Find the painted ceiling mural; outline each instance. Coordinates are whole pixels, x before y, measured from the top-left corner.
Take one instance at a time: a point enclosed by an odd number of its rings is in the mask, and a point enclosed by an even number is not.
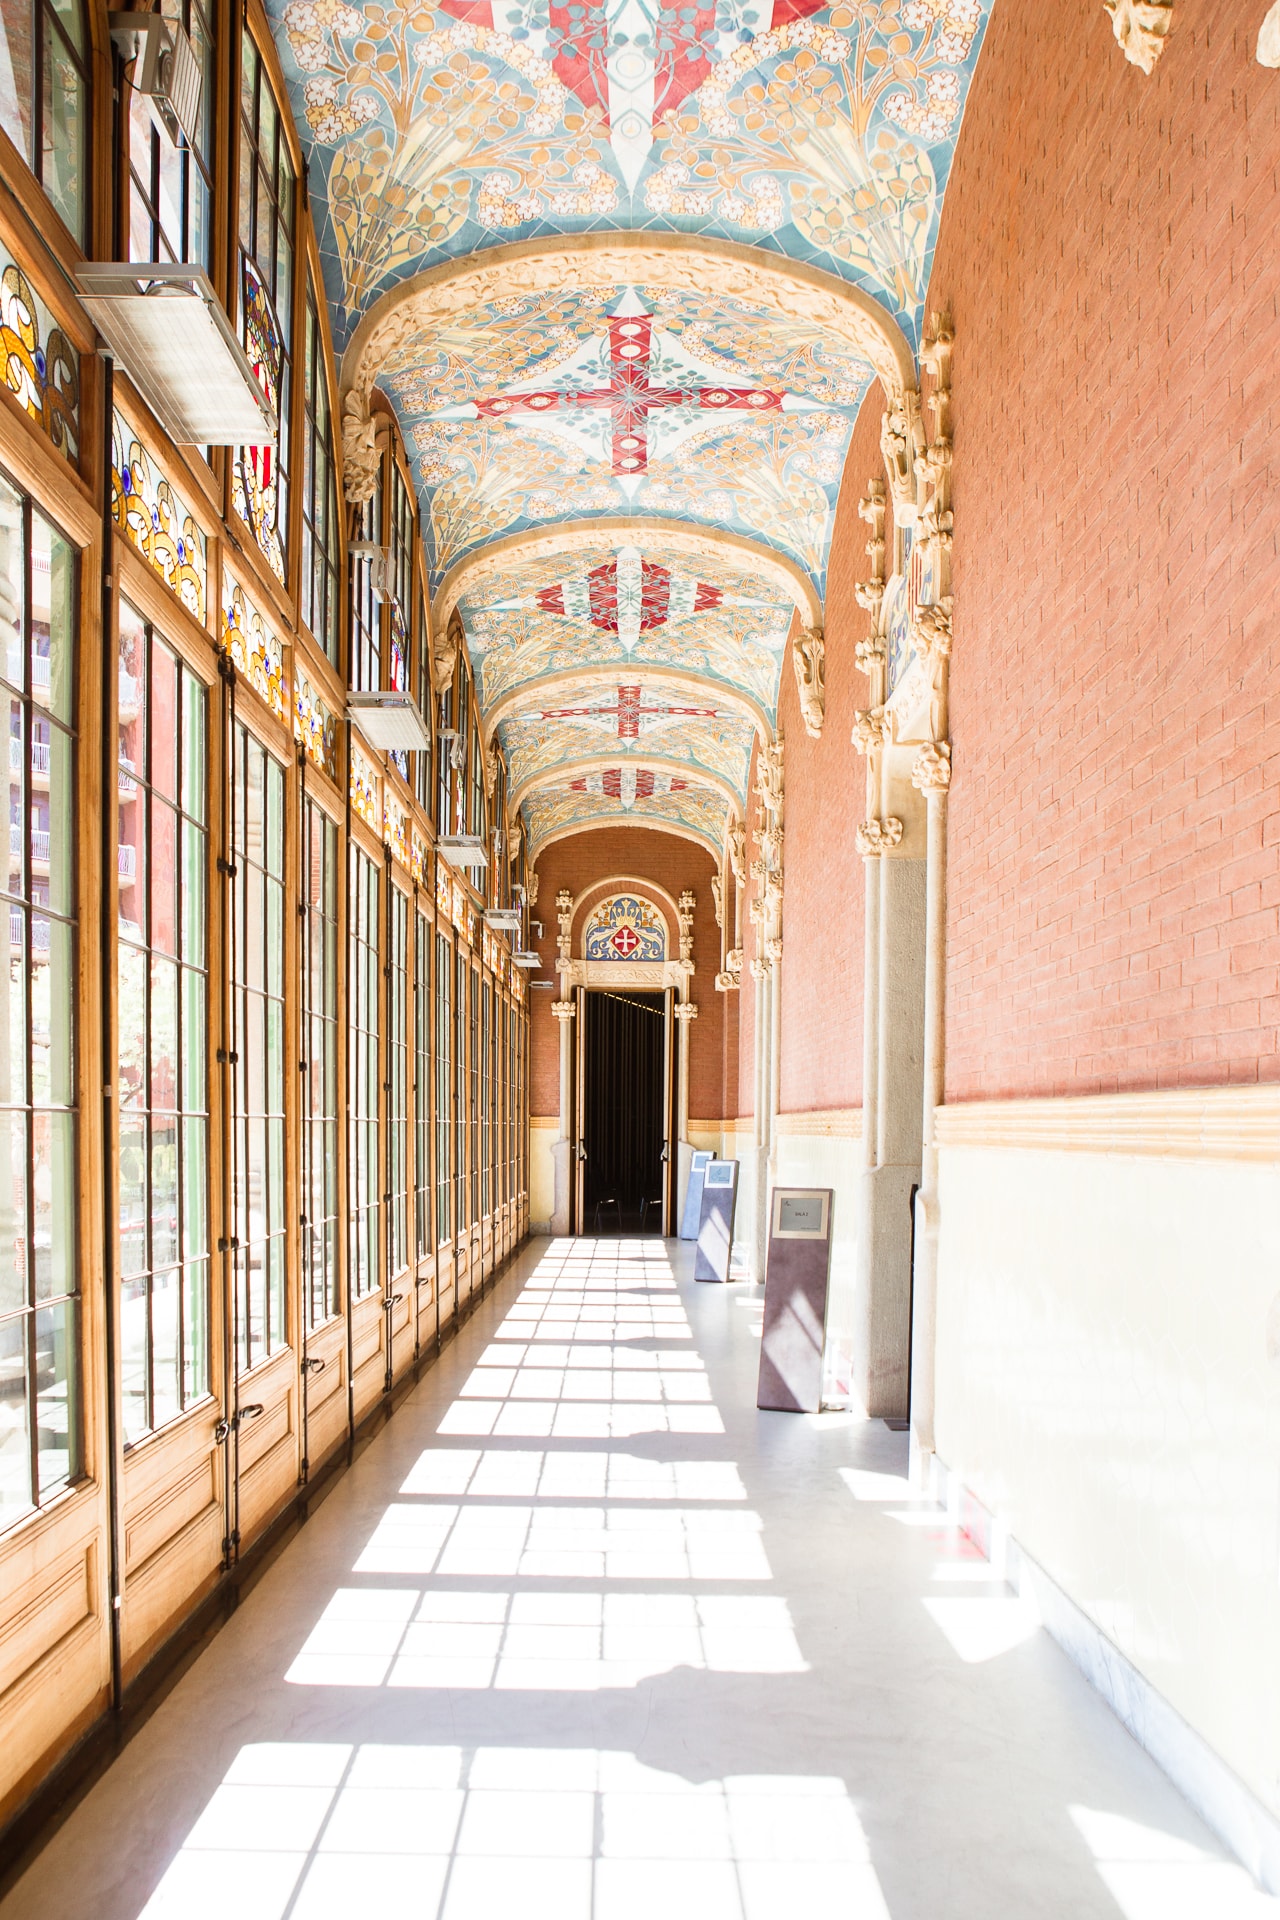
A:
[[[586,543],[571,554],[523,561],[509,573],[463,594],[460,605],[482,704],[489,709],[518,689],[583,667],[616,666],[620,677],[670,667],[698,673],[713,687],[745,692],[774,720],[780,667],[794,607],[772,582],[717,557],[673,557],[639,527],[634,540]]]
[[[941,204],[991,0],[519,0],[446,0],[413,8],[358,0],[267,0],[304,144],[328,300],[346,388],[378,386],[395,407],[419,488],[433,592],[453,594],[467,637],[487,727],[495,723],[534,846],[579,824],[606,818],[666,822],[719,845],[730,806],[744,807],[753,729],[773,726],[791,620],[819,624],[838,488],[857,413],[876,374],[879,329],[909,362],[918,345]],[[671,254],[731,241],[764,266],[731,276],[716,269],[669,271]],[[869,336],[803,290],[819,281],[875,315]],[[456,301],[419,291],[487,262]],[[790,296],[777,298],[762,270],[789,276]],[[541,273],[521,268],[531,248],[547,257]]]
[[[696,296],[640,287],[621,288],[611,296],[572,289],[495,301],[425,338],[417,333],[386,357],[380,379],[396,407],[429,509],[435,575],[497,538],[558,520],[621,514],[675,517],[748,535],[787,553],[820,583],[848,438],[874,371],[848,348],[723,296]]]
[[[940,206],[990,0],[850,0],[827,8],[808,0],[716,0],[447,0],[438,8],[322,0],[269,0],[308,155],[339,346],[374,297],[410,274],[498,242],[605,229],[683,232],[762,245],[855,282],[883,303],[916,345]]]

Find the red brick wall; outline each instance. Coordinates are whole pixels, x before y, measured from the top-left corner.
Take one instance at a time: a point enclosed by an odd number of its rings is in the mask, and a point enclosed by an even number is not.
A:
[[[1150,79],[1125,63],[1097,0],[1063,0],[1050,21],[1038,0],[1003,0],[992,13],[947,194],[929,304],[950,304],[955,320],[955,637],[952,670],[953,783],[950,802],[947,1099],[1277,1079],[1280,1008],[1280,652],[1275,370],[1280,361],[1280,78],[1253,61],[1263,0],[1177,6],[1163,57]]]
[[[865,812],[865,763],[850,743],[854,712],[868,703],[869,682],[855,664],[855,647],[870,631],[869,615],[856,604],[853,585],[871,576],[865,549],[870,530],[857,513],[870,478],[884,478],[879,439],[884,394],[876,382],[864,401],[850,446],[836,514],[825,604],[826,717],[820,739],[810,739],[802,721],[790,647],[784,664],[779,716],[785,747],[785,835],[780,1087],[779,1111],[796,1112],[860,1106],[862,1094],[864,864],[853,840]]]
[[[620,874],[654,882],[676,899],[685,888],[695,893],[693,998],[698,1004],[698,1016],[691,1026],[690,1119],[720,1119],[725,1110],[724,996],[713,985],[720,961],[720,931],[714,917],[711,879],[717,868],[711,854],[694,843],[651,829],[627,827],[593,830],[551,844],[537,859],[538,899],[532,918],[541,921],[544,931],[535,943],[543,962],[539,977],[557,977],[557,992],[531,991],[531,1113],[547,1117],[559,1114],[559,1028],[549,1008],[558,995],[558,976],[554,975],[558,929],[555,898],[566,887],[576,899],[594,884]],[[573,935],[577,954],[585,900],[575,916]]]

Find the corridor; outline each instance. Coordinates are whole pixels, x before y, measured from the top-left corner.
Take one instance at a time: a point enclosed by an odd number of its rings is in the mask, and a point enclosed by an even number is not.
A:
[[[0,1920],[221,1920],[335,1920],[358,1912],[448,1920],[764,1920],[819,1912],[851,1920],[1259,1920],[1280,1910],[1253,1887],[962,1534],[908,1492],[905,1436],[851,1417],[757,1414],[758,1291],[694,1286],[687,1247],[639,1239],[532,1241],[394,1417],[4,1902]]]

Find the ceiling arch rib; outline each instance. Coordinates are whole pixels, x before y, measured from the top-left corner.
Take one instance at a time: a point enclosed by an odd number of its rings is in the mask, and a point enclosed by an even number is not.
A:
[[[736,812],[740,804],[740,794],[731,782],[718,773],[675,755],[647,753],[628,765],[620,764],[620,755],[601,752],[566,760],[546,770],[531,772],[511,793],[511,805],[518,807],[532,793],[548,788],[566,788],[571,791],[596,792],[617,799],[624,811],[652,791],[680,793],[696,786],[718,792],[729,808]]]
[[[719,571],[730,566],[745,574],[757,574],[783,597],[789,597],[805,627],[821,627],[823,606],[811,580],[801,567],[777,550],[718,527],[698,527],[659,515],[640,520],[619,515],[534,529],[498,540],[467,556],[445,574],[435,597],[432,614],[437,628],[443,629],[454,609],[463,601],[473,601],[496,581],[517,581],[525,569],[553,559],[567,561],[606,542],[619,546],[636,544],[665,551],[672,558],[693,564],[708,563]]]
[[[693,842],[711,853],[717,861],[721,858],[730,815],[722,796],[708,788],[680,796],[681,806],[667,805],[661,795],[640,800],[627,812],[596,795],[568,790],[541,789],[527,797],[523,810],[528,832],[530,861],[534,864],[549,845],[585,831],[622,825],[654,830]]]
[[[536,717],[543,725],[560,714],[557,710],[598,699],[615,717],[619,708],[618,693],[620,678],[628,684],[626,675],[620,676],[615,664],[597,664],[570,668],[535,683],[522,683],[491,707],[486,716],[489,741],[496,731],[523,714]],[[723,695],[708,686],[707,678],[696,671],[661,670],[662,687],[671,705],[711,709],[715,715],[736,715],[747,733],[757,733],[768,742],[774,731],[764,708],[747,694],[728,690]],[[649,681],[643,681],[641,691],[645,694]],[[641,677],[633,673],[631,682]]]

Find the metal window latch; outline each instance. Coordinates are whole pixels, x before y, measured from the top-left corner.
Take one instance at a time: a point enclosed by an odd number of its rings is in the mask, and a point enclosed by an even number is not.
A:
[[[323,1370],[326,1364],[324,1358],[308,1356],[302,1363],[302,1371],[309,1374],[318,1372]]]

